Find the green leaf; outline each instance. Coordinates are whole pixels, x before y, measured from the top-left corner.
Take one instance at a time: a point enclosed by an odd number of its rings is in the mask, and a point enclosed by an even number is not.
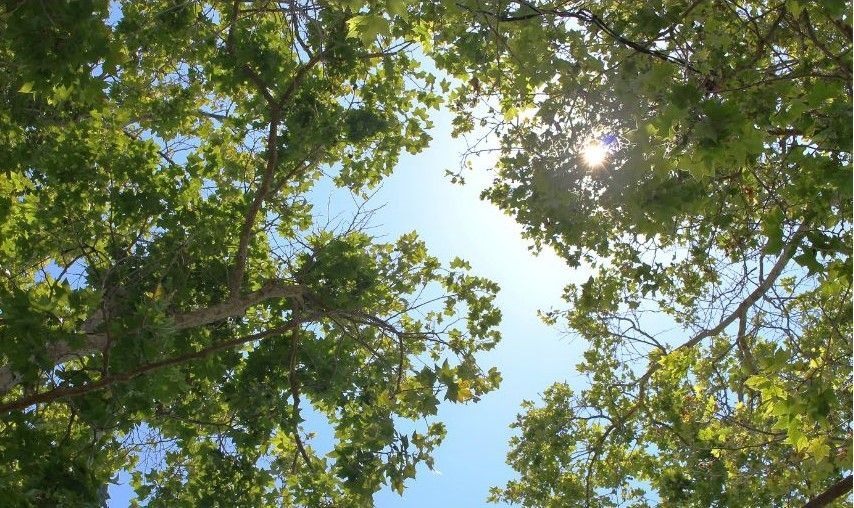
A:
[[[807,450],[816,462],[820,462],[828,458],[830,455],[831,447],[822,439],[814,439],[810,441]]]
[[[404,16],[407,14],[407,7],[411,0],[385,0],[388,12],[395,15]]]
[[[745,380],[745,385],[757,391],[761,390],[769,384],[769,381],[767,377],[760,375],[754,375]]]
[[[786,3],[786,8],[796,19],[799,18],[802,11],[802,7],[800,3],[796,0],[786,0],[785,5]]]
[[[366,45],[372,44],[378,35],[388,35],[390,26],[388,21],[380,15],[372,14],[366,14],[362,15],[356,15],[347,21],[348,31],[347,36],[360,39]]]
[[[763,232],[767,238],[767,242],[765,248],[765,252],[772,255],[779,254],[783,247],[783,215],[781,211],[776,210],[763,219],[762,224],[762,228]]]
[[[823,271],[823,265],[817,261],[815,249],[810,248],[803,248],[801,254],[792,258],[800,265],[808,269],[810,274]]]

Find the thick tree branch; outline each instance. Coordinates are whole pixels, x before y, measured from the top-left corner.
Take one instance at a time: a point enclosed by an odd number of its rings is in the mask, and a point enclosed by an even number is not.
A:
[[[258,73],[247,63],[243,63],[241,67],[242,70],[252,82],[257,89],[265,98],[267,102],[271,107],[278,104],[269,88]],[[235,59],[235,26],[237,22],[237,18],[239,11],[240,0],[235,0],[232,7],[231,19],[226,42],[226,48],[231,57]]]
[[[324,55],[324,52],[318,52],[310,57],[306,63],[300,66],[296,73],[289,83],[286,89],[276,101],[275,104],[281,108],[288,101],[293,98],[294,95],[310,70],[321,61]]]
[[[278,162],[278,137],[279,111],[277,107],[272,107],[267,141],[266,166],[260,185],[250,206],[245,216],[243,226],[240,234],[237,253],[235,259],[234,267],[229,278],[229,287],[230,297],[234,299],[239,297],[245,271],[249,244],[252,238],[255,221],[258,213],[269,194]]]
[[[815,31],[812,20],[810,18],[808,10],[804,10],[802,14],[802,19],[806,29],[806,34],[826,57],[829,60],[833,62],[840,67],[841,71],[840,75],[846,79],[850,79],[851,69],[850,54],[846,56],[847,50],[839,54],[834,54],[832,50],[825,45]],[[799,32],[804,33],[805,32],[799,28]]]
[[[266,146],[266,167],[260,185],[246,214],[240,235],[233,269],[229,277],[228,285],[231,298],[237,298],[240,292],[246,267],[249,245],[253,237],[254,223],[263,204],[275,190],[272,186],[279,159],[278,130],[282,109],[286,103],[292,99],[310,70],[323,60],[324,51],[311,55],[308,61],[299,67],[283,92],[277,98],[260,75],[246,62],[242,68],[252,81],[258,91],[265,97],[269,110],[270,120]],[[232,8],[231,19],[225,47],[231,56],[235,58],[235,27],[239,11],[239,1],[234,1]]]
[[[283,92],[277,98],[262,77],[247,63],[243,64],[242,69],[252,82],[257,90],[264,96],[270,109],[281,109],[288,100],[292,99],[304,79],[310,70],[323,60],[325,50],[315,53],[307,52],[310,56],[308,61],[299,67]],[[235,26],[238,18],[240,1],[236,0],[233,4],[229,29],[226,41],[226,48],[231,56],[235,58]]]
[[[707,338],[716,336],[723,332],[728,326],[745,313],[763,297],[767,291],[771,288],[783,271],[809,229],[810,225],[808,221],[804,221],[798,228],[783,248],[776,262],[767,275],[759,284],[738,306],[735,310],[724,318],[714,327],[702,331],[689,340],[677,347],[674,351],[680,351],[694,347]],[[638,381],[639,385],[644,385],[661,364],[656,361]]]
[[[696,74],[700,74],[700,71],[691,65],[688,61],[674,57],[664,52],[651,49],[651,44],[643,44],[629,39],[617,32],[603,21],[600,17],[588,10],[582,9],[577,11],[552,11],[556,16],[573,18],[582,21],[593,24],[599,28],[618,42],[633,49],[638,52],[658,59],[667,62],[675,64],[688,70]]]
[[[260,289],[237,298],[205,308],[176,315],[171,318],[176,330],[184,330],[217,322],[229,318],[243,315],[249,307],[274,298],[292,298],[301,306],[305,291],[302,286],[277,282],[271,282]],[[100,311],[83,323],[83,331],[86,335],[83,346],[75,348],[64,341],[53,343],[46,348],[45,355],[53,365],[59,365],[65,362],[103,351],[108,342],[107,334],[94,332],[95,328],[101,324]],[[13,370],[10,365],[0,366],[0,395],[7,393],[21,382],[21,375]]]
[[[312,469],[311,461],[299,434],[299,423],[300,405],[299,382],[296,374],[296,370],[300,336],[299,319],[295,317],[291,326],[291,333],[292,337],[290,361],[289,366],[289,378],[290,390],[292,398],[292,405],[294,416],[294,423],[293,434],[296,445],[299,452],[309,469]],[[292,468],[296,467],[297,462],[295,460]]]
[[[854,479],[849,473],[849,475],[831,486],[823,492],[803,505],[803,508],[820,508],[828,505],[833,501],[839,498],[852,490],[852,486],[854,486]]]
[[[253,341],[280,334],[293,326],[289,323],[280,327],[218,343],[205,348],[162,360],[142,365],[132,370],[120,373],[111,374],[91,383],[77,386],[57,388],[29,396],[22,397],[4,404],[0,404],[0,415],[13,411],[25,409],[35,404],[50,402],[60,399],[65,399],[79,396],[105,388],[118,383],[125,383],[143,374],[156,370],[185,363],[189,361],[206,357],[212,354],[230,349]]]
[[[739,322],[739,326],[736,339],[736,343],[741,359],[751,374],[756,374],[758,371],[754,358],[747,343],[746,336],[746,329],[747,315],[746,311],[738,316]]]

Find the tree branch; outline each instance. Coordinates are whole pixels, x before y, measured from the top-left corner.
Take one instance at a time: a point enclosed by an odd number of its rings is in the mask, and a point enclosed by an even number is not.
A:
[[[833,501],[839,498],[852,490],[852,486],[854,486],[854,480],[850,474],[849,475],[831,486],[826,490],[803,505],[803,508],[820,508],[828,505]]]
[[[50,402],[60,399],[76,397],[102,389],[118,383],[125,383],[143,374],[156,370],[184,363],[193,360],[203,358],[211,354],[230,349],[246,343],[282,333],[294,325],[288,322],[288,324],[261,332],[218,343],[205,348],[162,360],[142,365],[129,371],[105,376],[94,382],[78,386],[56,388],[45,392],[23,397],[4,404],[0,404],[0,414],[4,414],[12,411],[25,409],[35,404]]]
[[[249,78],[257,89],[266,99],[268,105],[277,107],[277,103],[273,95],[261,77],[248,63],[244,63],[241,67],[243,71]],[[226,43],[226,49],[231,56],[235,59],[235,28],[239,11],[240,0],[235,0],[232,7],[232,13]]]
[[[234,268],[229,277],[228,285],[231,299],[239,296],[247,260],[249,244],[253,236],[253,229],[256,217],[265,200],[269,197],[279,156],[278,137],[278,127],[280,120],[281,110],[286,102],[292,99],[308,72],[323,59],[324,51],[312,54],[307,62],[299,67],[283,92],[277,98],[261,77],[248,63],[244,63],[243,68],[258,90],[266,99],[270,114],[270,121],[267,139],[266,167],[259,187],[245,217],[239,240],[237,253],[235,259]],[[234,1],[232,8],[231,21],[226,42],[227,52],[235,57],[235,27],[239,11],[239,1]]]
[[[278,136],[279,112],[278,107],[271,107],[271,117],[267,140],[267,162],[261,183],[246,214],[240,236],[233,270],[229,278],[229,286],[230,298],[234,299],[239,297],[246,265],[249,244],[253,236],[254,223],[261,206],[268,197],[278,162]]]
[[[748,295],[734,311],[718,323],[715,327],[701,331],[689,340],[677,347],[674,351],[680,351],[694,347],[704,339],[718,335],[737,319],[742,316],[769,290],[785,268],[810,226],[809,222],[805,220],[794,233],[782,250],[775,264],[769,272],[766,278],[760,282],[756,289]],[[613,431],[635,415],[640,409],[644,403],[648,383],[652,376],[661,366],[660,360],[650,364],[646,372],[634,383],[638,386],[638,395],[636,400],[625,414],[616,416],[597,441],[587,467],[586,490],[586,501],[589,505],[592,493],[591,479],[593,466],[601,453],[602,446]]]
[[[299,452],[305,462],[307,467],[311,470],[312,466],[310,458],[299,434],[299,408],[300,400],[298,380],[296,376],[296,370],[299,342],[299,319],[295,318],[291,326],[292,342],[289,369],[289,380],[293,411],[294,415],[294,425],[293,434],[296,445]],[[292,470],[298,462],[294,461]]]
[[[674,351],[679,351],[693,347],[705,339],[718,335],[756,303],[773,285],[784,269],[805,235],[810,225],[808,221],[804,221],[798,228],[784,247],[774,266],[770,270],[766,278],[760,282],[756,289],[743,300],[736,309],[714,327],[702,331],[689,340],[677,347]],[[655,372],[660,364],[655,363],[639,381],[643,382]]]
[[[223,303],[173,316],[172,320],[177,331],[213,323],[224,319],[243,315],[249,307],[273,298],[293,298],[300,306],[306,292],[302,286],[272,282],[258,290]],[[83,346],[74,348],[63,340],[49,345],[44,353],[53,365],[58,365],[71,360],[103,351],[109,341],[106,333],[95,333],[94,329],[101,323],[100,311],[85,321],[82,329],[86,336]],[[6,394],[21,382],[22,376],[9,365],[0,366],[0,395]]]
[[[514,3],[530,8],[533,12],[516,16],[511,16],[483,10],[477,10],[457,2],[457,6],[467,11],[486,15],[492,17],[500,22],[515,22],[528,20],[549,15],[559,18],[569,18],[595,25],[613,39],[622,44],[631,48],[640,53],[645,54],[664,61],[678,65],[696,74],[700,74],[699,70],[692,66],[688,61],[674,57],[664,52],[651,49],[651,45],[637,42],[627,38],[606,24],[603,19],[587,9],[580,9],[568,11],[553,9],[540,8],[530,2],[523,0],[518,0]]]

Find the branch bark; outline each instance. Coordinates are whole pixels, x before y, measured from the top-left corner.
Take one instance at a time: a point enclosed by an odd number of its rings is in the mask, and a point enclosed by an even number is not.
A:
[[[820,508],[828,505],[833,501],[839,498],[852,490],[852,486],[854,486],[854,479],[850,473],[847,477],[830,486],[829,488],[803,505],[803,508]]]
[[[231,298],[239,297],[247,260],[249,244],[253,237],[253,230],[256,218],[263,204],[275,190],[272,186],[279,158],[278,129],[281,117],[281,111],[285,103],[293,98],[309,71],[323,59],[323,51],[312,55],[308,61],[299,67],[284,91],[277,97],[261,76],[247,63],[243,63],[243,70],[250,79],[257,90],[266,100],[270,116],[269,128],[266,145],[266,167],[259,187],[245,216],[239,239],[233,270],[229,276],[228,285]],[[232,8],[231,20],[225,47],[232,57],[236,57],[235,50],[235,28],[239,11],[239,1],[234,1]]]
[[[679,351],[691,348],[707,338],[714,337],[722,332],[737,319],[744,314],[764,296],[782,273],[794,253],[810,227],[809,221],[804,221],[793,234],[782,250],[777,260],[765,278],[738,306],[735,310],[718,323],[715,327],[702,331],[689,340],[677,347],[674,351]],[[643,385],[658,368],[660,364],[656,363],[650,367],[644,375],[639,379],[639,383]]]
[[[294,318],[290,328],[292,337],[290,358],[289,363],[289,376],[290,390],[292,398],[292,405],[294,416],[294,421],[293,436],[298,450],[308,468],[313,470],[310,457],[299,434],[300,408],[300,401],[299,382],[296,376],[296,371],[300,334],[299,326],[300,322],[299,318]],[[293,467],[298,463],[295,461]],[[292,468],[292,475],[294,471]]]
[[[240,235],[237,253],[235,259],[234,268],[229,277],[229,287],[230,297],[234,299],[239,297],[243,276],[245,272],[249,244],[252,238],[254,225],[257,215],[262,205],[267,198],[271,188],[276,167],[278,163],[278,137],[279,111],[277,107],[271,106],[271,117],[267,141],[267,157],[266,166],[261,183],[246,214]]]
[[[4,404],[0,404],[0,414],[4,414],[12,411],[25,409],[35,404],[50,402],[60,399],[75,397],[96,391],[118,383],[127,382],[143,374],[156,370],[184,363],[251,342],[282,333],[292,328],[293,324],[289,323],[285,325],[261,332],[218,343],[202,349],[154,362],[146,364],[126,372],[111,374],[91,383],[77,386],[57,388],[29,396],[22,397]]]
[[[696,74],[700,74],[699,70],[693,66],[687,61],[658,50],[652,49],[652,45],[648,43],[640,43],[627,38],[612,28],[601,17],[586,9],[580,9],[568,11],[551,8],[541,8],[528,1],[518,0],[514,3],[527,7],[534,12],[512,16],[489,11],[476,9],[457,3],[457,6],[465,10],[489,16],[500,22],[515,22],[544,17],[548,15],[564,19],[572,19],[594,25],[616,41],[638,52],[658,59],[667,62],[675,64]]]
[[[172,319],[176,330],[184,330],[213,323],[229,318],[243,315],[249,307],[274,298],[292,298],[301,306],[305,291],[302,286],[277,282],[271,282],[258,290],[228,301],[205,308],[175,315]],[[59,365],[68,361],[101,352],[107,347],[108,341],[107,334],[93,331],[100,323],[99,313],[84,322],[83,331],[86,335],[83,346],[75,349],[65,341],[56,342],[48,346],[45,354],[54,366]],[[9,365],[0,366],[0,395],[4,395],[21,382],[22,376]]]

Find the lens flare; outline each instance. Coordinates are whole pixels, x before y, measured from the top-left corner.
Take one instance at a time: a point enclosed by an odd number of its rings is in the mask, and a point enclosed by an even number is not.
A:
[[[586,144],[582,150],[582,158],[584,162],[588,167],[595,168],[603,165],[607,158],[608,154],[608,147],[599,140],[595,140]]]

